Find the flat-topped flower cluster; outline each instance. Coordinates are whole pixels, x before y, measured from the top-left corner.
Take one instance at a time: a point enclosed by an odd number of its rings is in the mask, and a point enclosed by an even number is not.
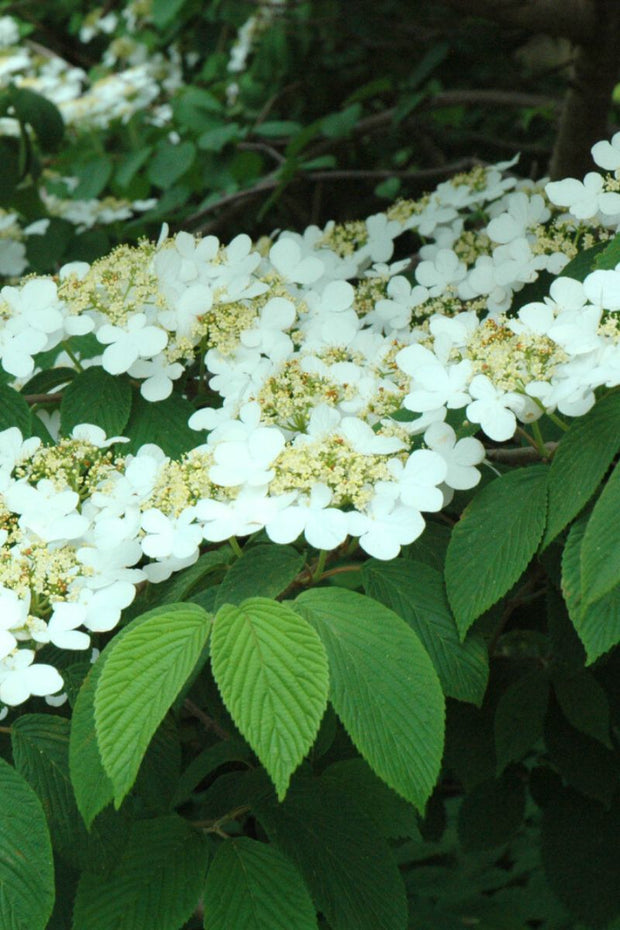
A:
[[[198,559],[200,547],[263,530],[275,543],[292,543],[301,536],[315,549],[334,550],[353,537],[368,555],[389,560],[424,531],[425,514],[439,512],[457,491],[475,488],[485,456],[484,435],[499,443],[546,414],[582,415],[594,404],[596,389],[620,384],[620,341],[615,313],[620,309],[620,268],[594,270],[581,282],[560,274],[577,252],[612,239],[620,223],[620,201],[615,174],[620,167],[620,135],[593,150],[607,174],[584,185],[574,179],[550,184],[519,181],[507,172],[514,163],[479,168],[443,184],[419,201],[403,201],[367,220],[279,234],[255,243],[242,234],[228,244],[183,233],[119,248],[97,262],[65,265],[56,277],[32,277],[0,291],[0,362],[18,390],[36,371],[40,352],[56,353],[55,365],[100,366],[111,375],[130,377],[148,402],[161,403],[174,389],[200,401],[188,424],[196,433],[196,447],[176,462],[153,444],[123,456],[123,437],[106,437],[98,427],[82,425],[50,447],[23,437],[16,427],[0,432],[0,701],[15,706],[32,694],[51,695],[63,688],[58,670],[34,657],[47,642],[61,649],[87,649],[91,633],[113,630],[141,581],[159,582]],[[545,270],[556,277],[545,300],[519,304],[514,297]],[[413,234],[423,241],[417,262],[394,259],[397,238]],[[89,337],[92,350],[80,357],[80,337]],[[592,198],[585,217],[584,190]]]

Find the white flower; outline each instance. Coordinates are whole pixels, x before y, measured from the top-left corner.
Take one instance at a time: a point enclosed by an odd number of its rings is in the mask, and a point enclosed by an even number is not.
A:
[[[467,418],[472,422],[479,423],[484,432],[492,439],[499,442],[510,439],[514,434],[516,427],[516,417],[512,410],[508,408],[509,402],[513,399],[513,395],[497,389],[485,375],[476,375],[472,380],[469,386],[469,391],[473,399],[466,409]]]
[[[606,215],[614,215],[620,212],[620,194],[604,191],[604,178],[596,172],[590,172],[585,175],[583,182],[573,178],[567,178],[560,181],[549,182],[545,188],[547,195],[552,203],[566,207],[579,219],[589,219],[595,216],[599,211]]]
[[[128,371],[129,376],[144,380],[140,387],[140,392],[145,399],[153,403],[166,399],[172,393],[174,381],[181,377],[184,371],[184,366],[180,362],[168,363],[165,355],[162,353],[151,359],[139,359],[135,361]]]
[[[593,145],[591,149],[592,156],[595,163],[607,171],[611,171],[616,172],[620,166],[620,133],[615,133],[610,142],[606,140],[600,141]]]
[[[482,443],[473,437],[466,437],[456,441],[456,434],[450,425],[446,423],[434,423],[424,432],[424,440],[427,446],[435,452],[442,456],[447,466],[447,471],[444,480],[446,485],[455,490],[465,490],[475,487],[480,479],[480,472],[474,467],[483,462],[485,455],[485,449]]]
[[[444,293],[447,287],[459,284],[467,276],[467,267],[452,249],[441,249],[432,261],[423,261],[415,268],[415,275],[417,282],[427,288],[430,296],[439,296]]]
[[[348,533],[348,515],[339,509],[328,506],[332,498],[332,493],[326,485],[319,483],[312,488],[309,497],[303,497],[282,510],[266,524],[266,531],[270,539],[276,543],[285,544],[294,541],[303,532],[308,543],[316,549],[332,550],[338,547],[345,539]]]
[[[44,696],[58,692],[64,685],[63,679],[55,668],[46,664],[32,664],[36,653],[30,649],[20,649],[0,661],[0,701],[10,706],[14,706],[24,703],[31,695]]]
[[[610,311],[620,311],[620,270],[598,269],[587,275],[583,282],[583,289],[586,296],[592,304]]]
[[[59,649],[76,650],[87,649],[90,645],[90,636],[76,629],[83,623],[87,614],[84,606],[76,603],[60,602],[54,604],[52,615],[48,623],[48,633],[49,641]]]
[[[431,351],[420,345],[413,345],[401,350],[396,357],[396,362],[400,369],[412,377],[412,388],[404,401],[404,407],[417,412],[424,412],[438,409],[445,405],[452,409],[462,407],[471,400],[467,388],[472,372],[472,363],[467,359],[446,368]]]
[[[359,538],[360,547],[372,557],[383,560],[389,560],[397,557],[401,546],[411,543],[423,532],[425,524],[420,512],[413,508],[397,504],[389,496],[374,496],[364,514],[356,512],[349,513],[349,533]]]
[[[509,195],[507,199],[507,211],[496,217],[489,222],[486,231],[489,237],[497,243],[507,244],[517,238],[525,236],[529,229],[548,220],[550,213],[542,196],[535,194],[530,197],[523,192],[517,192]]]
[[[435,512],[441,509],[444,503],[442,491],[437,487],[445,480],[447,472],[447,465],[443,458],[437,452],[429,450],[416,450],[408,458],[404,465],[397,459],[392,460],[388,466],[400,490],[400,499],[402,503],[419,511]]]
[[[305,285],[313,283],[323,276],[325,268],[321,259],[316,256],[311,255],[304,257],[300,247],[296,242],[288,238],[282,238],[271,247],[269,254],[269,259],[282,278],[291,282]]]
[[[202,529],[195,521],[195,508],[187,508],[176,518],[167,516],[155,508],[150,508],[143,513],[141,523],[142,528],[146,534],[141,541],[142,549],[147,556],[157,559],[171,557],[185,559],[193,556],[203,537]]]
[[[35,488],[25,481],[16,482],[6,490],[5,499],[7,506],[16,513],[20,514],[19,522],[20,528],[30,530],[47,542],[63,539],[71,540],[80,537],[89,528],[89,520],[76,511],[79,501],[79,495],[71,490],[58,491],[51,479],[41,479]]]
[[[103,351],[102,364],[105,370],[112,374],[120,374],[128,371],[137,359],[152,357],[164,350],[168,339],[166,332],[161,328],[147,324],[147,316],[142,313],[134,313],[128,318],[125,328],[117,326],[105,324],[98,329],[97,336],[98,341],[109,346]]]

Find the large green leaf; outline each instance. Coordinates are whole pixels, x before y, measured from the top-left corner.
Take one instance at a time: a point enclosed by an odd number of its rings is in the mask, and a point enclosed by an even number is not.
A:
[[[122,435],[129,418],[131,407],[131,389],[127,377],[111,375],[102,368],[95,366],[84,370],[70,382],[64,391],[60,407],[61,432],[67,436],[77,424],[92,423],[102,428],[108,436]]]
[[[123,451],[135,453],[144,443],[154,443],[160,446],[167,455],[177,460],[183,453],[197,446],[197,435],[187,424],[189,418],[194,412],[194,408],[186,399],[175,393],[163,401],[152,403],[144,399],[140,393],[134,393],[130,417],[124,430],[124,435],[130,438],[130,442],[123,446]]]
[[[97,819],[88,833],[78,811],[69,775],[69,720],[51,714],[27,714],[18,718],[12,726],[12,746],[16,768],[27,780],[42,802],[48,821],[54,848],[76,868],[88,868],[91,872],[105,869],[115,858],[124,840],[123,821],[119,815],[110,810]]]
[[[150,617],[126,632],[123,637],[112,641],[105,651],[105,660],[95,695],[95,715],[98,744],[104,768],[113,783],[115,805],[119,805],[133,784],[151,738],[196,664],[207,641],[212,618],[196,604],[180,604],[152,611]]]
[[[176,930],[180,930],[196,908],[202,891],[208,857],[208,849],[205,838],[176,814],[133,823],[130,837],[115,867],[103,875],[84,872],[79,882],[75,905],[72,930]]]
[[[33,129],[42,148],[46,150],[56,150],[61,143],[64,133],[64,122],[61,114],[56,105],[42,95],[27,88],[11,86],[9,92],[12,105],[14,109],[14,116],[22,122],[29,124]]]
[[[606,692],[590,672],[583,671],[578,674],[554,680],[555,695],[566,719],[576,730],[589,736],[611,749],[610,734],[610,707]]]
[[[617,464],[594,507],[587,524],[581,547],[581,572],[582,610],[599,599],[620,583],[620,522],[617,517],[620,512],[620,464]]]
[[[546,879],[554,892],[578,920],[588,927],[618,927],[617,923],[609,923],[620,914],[620,857],[618,853],[618,838],[620,834],[620,797],[618,793],[611,810],[607,810],[600,804],[570,790],[564,790],[554,795],[544,810],[542,828],[542,860]]]
[[[0,384],[0,430],[6,429],[16,426],[20,429],[24,437],[30,437],[32,433],[32,427],[31,410],[26,400],[19,392],[5,384]]]
[[[581,553],[583,540],[588,523],[585,516],[573,524],[569,533],[562,557],[562,588],[570,618],[585,649],[589,665],[614,646],[620,642],[620,583],[594,603],[584,608],[582,594],[582,582]]]
[[[103,664],[101,659],[91,668],[80,689],[72,714],[69,747],[69,770],[78,808],[87,826],[90,827],[94,818],[114,799],[114,787],[103,766],[96,738],[94,703],[95,694]]]
[[[356,746],[375,772],[391,787],[422,811],[432,791],[441,765],[444,730],[444,700],[439,680],[429,657],[412,629],[395,613],[373,599],[348,590],[332,588],[315,588],[302,593],[295,602],[295,608],[313,624],[324,643],[329,660],[331,681],[330,700]]]
[[[553,458],[549,472],[548,489],[549,494],[547,526],[543,545],[549,544],[581,510],[595,492],[620,447],[620,392],[611,392],[596,403],[585,416],[576,418],[562,440]]]
[[[302,879],[294,865],[275,847],[244,837],[221,843],[209,869],[204,896],[205,927],[209,930],[283,930],[317,930],[318,926],[314,906]]]
[[[371,596],[393,610],[407,622],[419,637],[434,664],[446,696],[480,705],[484,696],[489,672],[487,647],[481,635],[470,633],[462,643],[446,597],[441,573],[429,565],[414,561],[401,559],[384,562],[372,559],[363,564],[362,575],[366,592]]]
[[[542,738],[544,720],[547,708],[549,693],[549,683],[547,677],[539,671],[534,671],[516,680],[503,693],[497,705],[494,724],[498,775],[512,762],[519,762]]]
[[[521,825],[525,811],[525,787],[522,779],[512,773],[507,773],[499,778],[482,782],[466,795],[460,807],[458,821],[458,834],[465,851],[478,851],[503,845],[514,835]]]
[[[292,861],[302,874],[318,907],[334,930],[404,930],[407,924],[407,910],[403,883],[390,848],[378,833],[375,823],[351,797],[349,792],[328,778],[296,780],[283,804],[267,798],[255,800],[253,810],[270,838]]]
[[[463,637],[474,620],[504,595],[520,578],[538,548],[545,527],[548,466],[535,465],[505,474],[486,485],[465,509],[460,520],[454,528],[447,553],[445,571],[447,593],[460,632]]]
[[[240,606],[224,605],[216,615],[211,643],[212,669],[223,699],[237,726],[257,755],[272,779],[280,799],[285,795],[291,775],[298,766],[314,741],[327,703],[328,683],[328,666],[324,648],[314,629],[289,607],[267,598],[257,597],[245,600]]]
[[[304,564],[303,556],[292,547],[272,544],[260,544],[244,550],[242,556],[231,566],[219,588],[215,603],[217,608],[227,603],[238,605],[248,597],[260,596],[274,598],[281,594],[297,576]]]
[[[45,930],[53,908],[54,900],[54,873],[51,844],[44,813],[38,797],[22,776],[0,757],[0,907],[0,926],[5,930]]]

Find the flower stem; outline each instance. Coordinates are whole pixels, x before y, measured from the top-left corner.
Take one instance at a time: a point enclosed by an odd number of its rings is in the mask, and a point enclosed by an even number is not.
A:
[[[327,555],[327,550],[320,550],[318,560],[314,570],[312,574],[312,582],[317,582],[322,575],[326,563]]]
[[[242,556],[242,550],[235,536],[231,536],[228,540],[230,546],[238,559]]]
[[[81,373],[85,370],[77,356],[70,347],[67,341],[63,341],[61,344],[67,354],[70,358],[74,364],[78,372]]]

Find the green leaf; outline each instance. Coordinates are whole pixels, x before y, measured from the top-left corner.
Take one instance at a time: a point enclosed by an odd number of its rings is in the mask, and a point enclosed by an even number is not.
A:
[[[519,580],[537,549],[545,527],[548,466],[535,465],[504,474],[484,487],[465,509],[454,529],[447,553],[445,571],[447,593],[461,636],[465,635],[473,621],[497,601]]]
[[[123,189],[129,187],[136,174],[152,155],[152,146],[146,146],[130,153],[126,155],[118,166],[115,173],[115,182]]]
[[[79,883],[75,904],[72,930],[176,930],[180,930],[196,908],[202,889],[207,865],[208,851],[205,838],[195,829],[175,814],[162,817],[139,821],[133,824],[129,840],[115,867],[103,875],[83,872]]]
[[[220,152],[227,145],[233,142],[238,142],[244,133],[238,123],[234,122],[227,122],[227,123],[208,129],[199,136],[198,141],[198,147],[203,150],[215,152]]]
[[[80,180],[72,195],[76,199],[90,199],[98,197],[105,188],[112,174],[113,168],[113,161],[108,156],[99,156],[85,163],[76,165],[72,172]]]
[[[134,792],[140,799],[146,810],[153,813],[164,814],[172,809],[172,800],[180,776],[182,752],[178,729],[173,713],[168,713],[156,731],[143,758],[134,787]]]
[[[170,805],[174,809],[190,798],[193,792],[202,780],[215,771],[221,766],[231,762],[249,762],[252,756],[252,751],[243,740],[229,739],[231,740],[222,741],[208,747],[192,760],[180,776],[175,787],[175,792]]]
[[[555,700],[551,699],[545,722],[545,742],[551,760],[566,782],[586,796],[609,806],[618,788],[618,766],[616,754],[609,750],[598,741],[580,732],[569,723]]]
[[[500,774],[511,762],[518,762],[542,739],[544,720],[547,708],[549,693],[549,684],[545,675],[537,670],[518,679],[505,690],[497,704],[494,723],[497,764],[497,770]]]
[[[4,759],[0,758],[0,794],[2,801],[0,808],[0,926],[5,930],[45,930],[53,908],[54,900],[54,873],[51,844],[44,813],[38,797],[22,776],[15,771]]]
[[[22,394],[41,393],[47,393],[60,386],[67,384],[78,374],[74,369],[66,367],[58,367],[37,372],[21,389]]]
[[[268,799],[255,800],[253,809],[272,842],[286,854],[301,872],[317,906],[335,930],[406,930],[407,912],[403,882],[395,863],[391,849],[379,835],[375,824],[342,788],[328,778],[304,779],[294,782],[284,803],[280,804]]]
[[[187,141],[180,142],[176,144],[168,141],[161,141],[157,146],[154,154],[150,160],[147,173],[150,181],[162,190],[170,187],[184,175],[192,165],[196,156],[196,148],[193,142]]]
[[[227,544],[217,549],[213,549],[201,555],[195,563],[182,571],[175,573],[168,582],[160,583],[153,587],[152,595],[157,598],[158,604],[177,603],[187,600],[193,593],[205,586],[205,577],[219,570],[224,570],[233,557],[233,551]]]
[[[242,555],[228,570],[219,588],[216,600],[216,609],[226,603],[237,605],[249,597],[258,596],[275,598],[289,586],[304,566],[304,557],[292,547],[272,544],[260,544],[245,549]]]
[[[239,606],[223,605],[216,615],[211,643],[212,669],[223,699],[235,723],[269,773],[280,799],[284,797],[292,774],[312,745],[327,703],[328,669],[325,651],[318,636],[309,624],[287,606],[263,597],[253,597]]]
[[[597,402],[587,414],[576,419],[563,437],[551,463],[548,486],[549,495],[548,520],[543,545],[547,546],[582,509],[597,489],[614,457],[620,448],[620,392],[611,392]]]
[[[182,453],[194,448],[197,443],[197,433],[187,426],[188,419],[194,412],[192,405],[184,398],[174,393],[164,400],[154,403],[145,400],[140,393],[134,393],[131,414],[124,430],[124,435],[130,438],[130,442],[123,446],[124,453],[136,453],[142,444],[154,443],[160,446],[168,457],[179,459]]]
[[[92,667],[81,687],[73,710],[69,746],[69,769],[77,806],[88,828],[96,817],[114,798],[114,787],[103,766],[96,738],[94,699],[96,690],[103,666],[101,657]]]
[[[586,515],[571,526],[562,557],[562,588],[571,621],[585,649],[588,665],[593,662],[620,641],[620,583],[595,603],[583,609],[581,582],[582,577],[581,562],[581,554],[582,544],[588,523]]]
[[[32,420],[30,407],[24,397],[16,390],[5,384],[0,384],[0,431],[12,427],[18,427],[21,431],[24,438],[29,438],[32,434]]]
[[[26,88],[19,88],[12,86],[9,90],[15,117],[24,123],[31,125],[42,148],[52,151],[58,149],[64,134],[64,122],[60,112],[54,104],[43,96]]]
[[[108,437],[122,435],[129,418],[131,407],[131,390],[128,377],[111,375],[102,368],[95,365],[78,374],[69,384],[64,392],[60,407],[61,431],[64,435],[69,435],[75,426],[82,423],[94,424],[104,429]]]
[[[105,660],[94,699],[97,740],[104,768],[114,786],[114,800],[117,807],[134,783],[143,757],[154,733],[198,661],[210,632],[211,618],[204,610],[193,604],[167,606],[150,612],[150,616],[126,632],[123,637],[112,641],[105,650]]]
[[[67,220],[57,217],[51,217],[45,233],[41,235],[31,235],[26,241],[26,255],[33,270],[38,273],[55,273],[66,255],[69,244],[75,234],[75,226]],[[60,345],[51,350],[55,358],[62,349]]]
[[[479,634],[470,634],[462,643],[446,597],[441,573],[427,564],[398,558],[386,563],[372,559],[363,564],[362,571],[365,590],[371,596],[393,610],[408,623],[420,639],[433,662],[446,696],[480,705],[484,696],[488,678],[488,655],[484,639]]]
[[[159,29],[163,29],[170,25],[176,19],[188,0],[153,0],[151,14],[154,23]]]
[[[271,138],[282,138],[290,136],[301,130],[301,124],[295,121],[287,120],[273,120],[260,123],[253,131],[253,135]]]
[[[620,510],[620,463],[614,469],[594,507],[587,524],[581,547],[581,574],[582,610],[599,599],[620,583],[620,522],[617,517]]]
[[[317,930],[318,926],[314,908],[301,876],[289,859],[274,847],[244,836],[221,844],[209,869],[204,895],[205,926],[212,930],[230,930],[234,928],[250,930]]]
[[[610,711],[609,702],[605,691],[591,673],[584,671],[569,678],[564,678],[554,681],[554,690],[559,705],[568,721],[575,729],[600,742],[608,748],[612,749],[610,738]]]
[[[357,123],[362,111],[362,105],[358,102],[348,106],[345,110],[327,115],[321,119],[320,124],[321,131],[323,135],[329,138],[341,138],[348,135],[353,129]]]
[[[295,601],[295,608],[312,623],[324,643],[329,660],[331,682],[330,701],[356,746],[375,772],[391,787],[422,811],[439,774],[443,746],[444,724],[444,700],[439,681],[430,659],[414,632],[398,615],[371,598],[345,589],[316,588],[302,593]]]
[[[594,269],[615,269],[620,262],[620,235],[617,234],[609,241],[605,243],[605,247],[596,257],[594,264]]]
[[[77,808],[69,773],[69,720],[49,714],[25,714],[13,723],[11,737],[15,766],[36,792],[46,812],[54,848],[77,869],[87,868],[91,871],[98,871],[106,868],[114,861],[124,840],[123,824],[118,814],[109,811],[96,821],[88,834]]]
[[[608,246],[608,242],[600,242],[590,248],[581,251],[566,265],[562,271],[562,276],[572,278],[582,282],[596,267],[596,261],[601,253],[605,251]]]
[[[525,811],[525,787],[522,779],[516,775],[506,774],[500,778],[483,782],[475,787],[464,799],[459,810],[458,825],[458,836],[466,851],[474,852],[499,846],[508,842],[520,827]]]
[[[620,833],[620,795],[616,799],[611,811],[571,790],[563,790],[554,796],[544,810],[542,826],[542,861],[546,878],[552,890],[576,918],[584,922],[585,926],[607,927],[610,921],[620,913],[620,858],[618,854],[618,837]]]
[[[374,820],[381,835],[388,839],[398,839],[408,837],[419,837],[418,817],[415,808],[392,790],[377,776],[362,758],[352,758],[339,761],[327,767],[322,773],[322,777],[337,783],[344,792]]]

